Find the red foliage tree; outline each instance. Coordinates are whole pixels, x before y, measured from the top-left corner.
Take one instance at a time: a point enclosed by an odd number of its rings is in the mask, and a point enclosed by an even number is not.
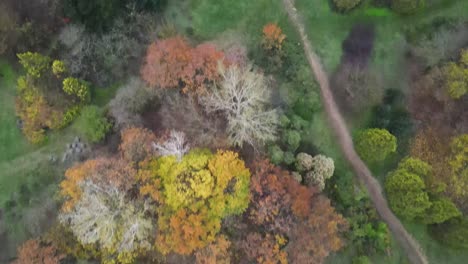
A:
[[[12,263],[15,264],[59,264],[61,260],[66,256],[58,253],[56,247],[51,245],[47,246],[41,245],[40,241],[36,240],[28,240],[22,245],[18,249],[18,253],[17,260]]]
[[[142,77],[151,87],[166,88],[175,88],[182,87],[184,92],[193,91],[198,92],[203,91],[205,85],[218,79],[219,75],[217,69],[218,61],[223,60],[224,54],[216,49],[214,45],[205,43],[193,48],[181,37],[173,37],[167,39],[161,40],[150,45],[147,51],[146,62],[141,70]]]

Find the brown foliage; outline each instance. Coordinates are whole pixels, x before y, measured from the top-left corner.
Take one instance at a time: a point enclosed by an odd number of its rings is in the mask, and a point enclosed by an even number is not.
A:
[[[308,216],[304,221],[299,221],[290,234],[290,242],[287,250],[290,262],[296,264],[323,263],[329,253],[338,251],[345,244],[339,234],[347,229],[347,222],[341,215],[337,214],[327,198],[319,196],[314,198],[314,204],[312,208],[313,214]]]
[[[341,214],[337,214],[327,198],[319,194],[317,190],[300,185],[288,172],[272,165],[267,160],[256,162],[251,183],[251,204],[249,212],[249,218],[253,223],[277,234],[287,236],[290,240],[287,247],[290,263],[322,263],[329,252],[338,250],[344,245],[339,233],[347,230],[347,223]]]
[[[121,143],[119,149],[121,152],[124,159],[130,162],[138,163],[151,155],[153,151],[152,148],[152,144],[156,139],[155,135],[147,129],[143,128],[129,128],[122,131],[121,136]]]
[[[279,230],[284,232],[288,231],[293,223],[293,217],[304,217],[310,214],[312,196],[316,193],[316,189],[310,189],[301,185],[286,171],[274,166],[266,160],[256,162],[251,183],[251,207],[249,211],[249,217],[253,223],[266,226],[270,230]]]
[[[81,195],[80,183],[86,179],[90,179],[94,182],[103,186],[111,184],[122,190],[128,190],[135,180],[136,172],[128,163],[121,159],[109,158],[98,158],[93,160],[89,160],[83,163],[76,165],[65,172],[65,180],[60,183],[61,191],[61,195],[67,198],[62,208],[65,211],[70,211],[78,200],[80,199]]]
[[[217,50],[212,44],[203,44],[199,45],[195,48],[191,47],[183,37],[174,37],[162,40],[149,45],[146,57],[146,62],[141,70],[142,78],[151,86],[161,88],[175,88],[182,87],[184,92],[192,91],[197,93],[203,91],[206,84],[219,79],[219,75],[217,71],[218,61],[222,60],[224,56],[222,52]]]
[[[43,245],[37,240],[27,240],[23,245],[18,248],[18,256],[17,260],[12,263],[15,264],[59,264],[61,259],[62,259],[66,256],[57,253],[57,249],[52,245],[47,246]]]
[[[200,250],[195,253],[196,261],[197,264],[231,264],[231,259],[229,251],[228,251],[231,244],[229,240],[224,236],[220,234],[215,241],[206,247]]]
[[[242,246],[247,257],[251,261],[261,264],[284,264],[288,263],[287,258],[287,253],[280,248],[284,245],[284,239],[279,237],[275,237],[269,234],[263,236],[257,232],[248,234],[244,243]]]

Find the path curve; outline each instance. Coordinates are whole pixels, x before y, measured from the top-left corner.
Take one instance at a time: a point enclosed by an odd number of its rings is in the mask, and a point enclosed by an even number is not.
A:
[[[360,158],[354,148],[351,136],[339,111],[330,88],[328,77],[323,68],[317,55],[313,52],[311,44],[305,32],[304,25],[301,21],[294,6],[293,0],[282,0],[286,11],[292,23],[296,28],[299,33],[308,62],[315,77],[319,84],[323,103],[331,126],[337,138],[344,155],[354,170],[359,179],[366,187],[369,193],[370,197],[380,216],[387,224],[395,237],[405,251],[410,261],[414,264],[427,264],[428,260],[422,251],[419,245],[406,230],[397,217],[392,213],[384,196],[380,185],[377,180],[373,177],[369,169]]]

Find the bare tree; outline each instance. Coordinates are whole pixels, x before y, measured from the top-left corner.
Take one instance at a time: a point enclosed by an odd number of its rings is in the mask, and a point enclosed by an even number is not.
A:
[[[186,141],[185,135],[183,132],[179,132],[174,130],[172,130],[168,139],[162,143],[161,144],[153,142],[153,148],[162,156],[166,156],[175,155],[179,161],[181,159],[183,155],[188,152],[190,148],[189,147],[188,143]]]
[[[133,252],[139,249],[147,249],[151,248],[151,239],[153,226],[151,219],[145,216],[145,207],[129,202],[125,199],[125,192],[110,184],[101,186],[89,180],[81,183],[82,195],[80,200],[71,212],[59,214],[59,219],[62,224],[70,226],[74,234],[82,244],[88,244],[98,243],[102,248],[113,249],[120,253],[125,252]]]
[[[267,86],[267,82],[262,74],[252,70],[252,67],[244,67],[232,66],[226,69],[220,64],[219,71],[223,80],[204,96],[200,98],[200,103],[204,106],[207,113],[220,112],[224,114],[228,122],[227,128],[231,144],[241,146],[246,142],[253,146],[275,140],[278,122],[278,114],[276,109],[269,109],[270,91]]]

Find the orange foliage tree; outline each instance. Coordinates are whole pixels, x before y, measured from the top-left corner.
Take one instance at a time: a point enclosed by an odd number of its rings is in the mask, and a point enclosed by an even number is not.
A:
[[[156,139],[155,135],[147,129],[143,128],[128,128],[122,131],[121,136],[121,143],[119,149],[121,152],[124,159],[128,161],[136,163],[140,162],[146,158],[151,156],[153,151],[152,144]]]
[[[155,42],[148,47],[145,63],[141,70],[142,77],[151,87],[166,88],[183,88],[184,92],[192,91],[196,92],[200,92],[204,90],[206,84],[219,79],[218,69],[218,62],[224,58],[223,52],[217,50],[214,45],[205,43],[192,48],[184,38],[178,36]]]
[[[52,245],[42,245],[41,242],[35,239],[27,241],[22,245],[18,248],[17,260],[12,263],[15,264],[59,264],[61,260],[66,256],[58,253],[56,247]]]
[[[265,50],[270,51],[277,51],[281,50],[282,46],[283,43],[286,38],[286,37],[282,32],[281,28],[276,24],[272,23],[269,23],[263,27],[263,36],[262,45]]]
[[[136,171],[126,162],[120,159],[112,158],[98,158],[93,160],[89,160],[83,163],[76,165],[65,172],[65,179],[60,183],[61,191],[61,195],[66,198],[62,208],[65,212],[69,212],[80,198],[81,196],[81,190],[80,185],[84,180],[89,179],[96,183],[102,183],[103,185],[111,183],[115,186],[122,190],[128,190],[134,182]]]

